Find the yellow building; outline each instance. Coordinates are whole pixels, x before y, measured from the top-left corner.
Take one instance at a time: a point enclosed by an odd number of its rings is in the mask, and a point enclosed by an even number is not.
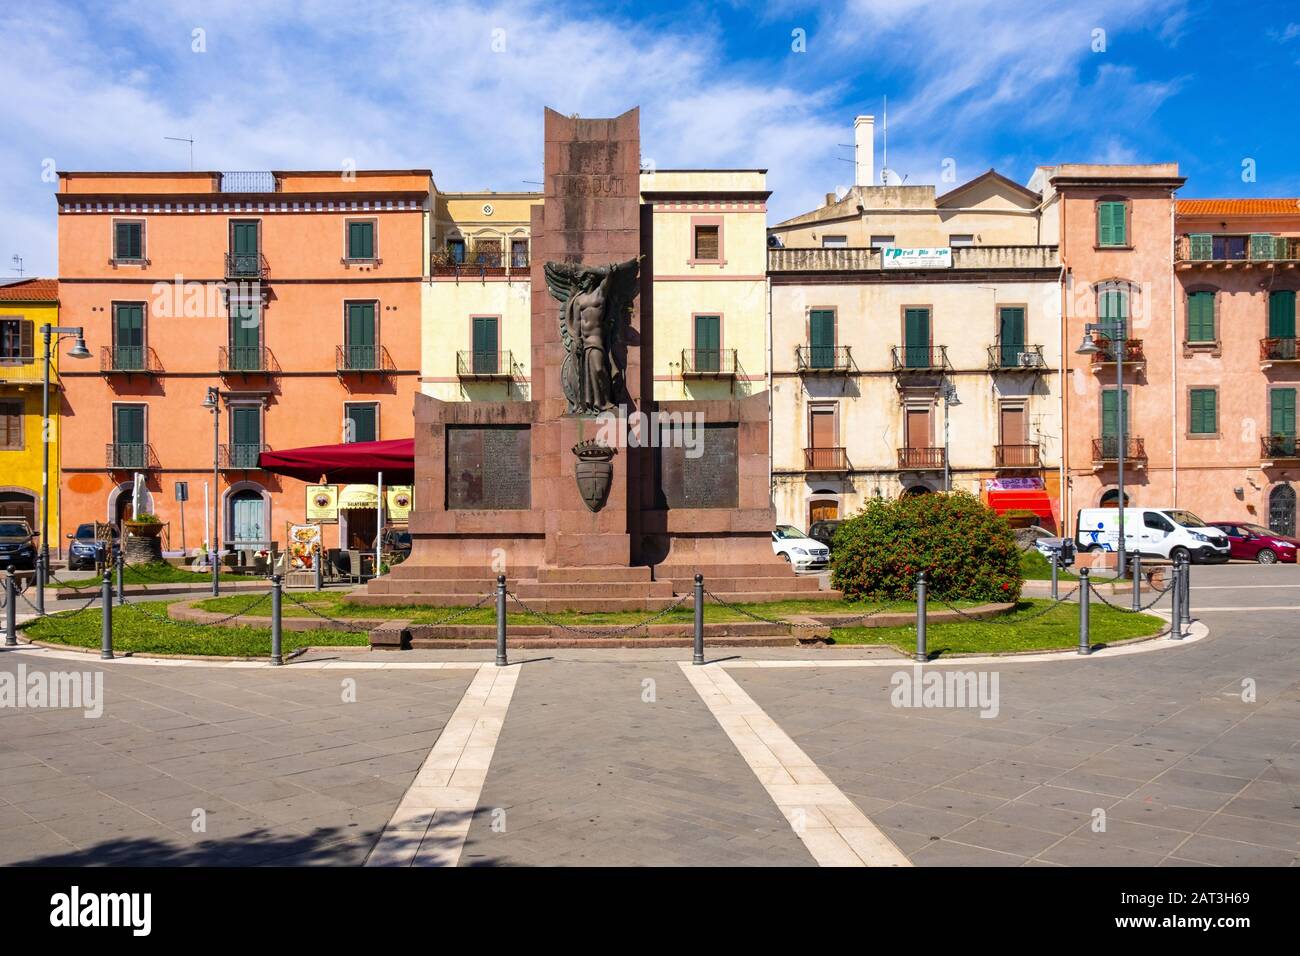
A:
[[[34,530],[40,531],[41,517],[40,500],[42,484],[42,408],[43,350],[41,328],[58,323],[58,282],[52,279],[26,279],[0,286],[0,517],[18,517],[28,521]],[[54,494],[49,506],[50,547],[52,552],[60,550],[58,510],[59,462],[58,434],[61,397],[56,354],[52,359],[50,404],[51,424],[48,484]]]

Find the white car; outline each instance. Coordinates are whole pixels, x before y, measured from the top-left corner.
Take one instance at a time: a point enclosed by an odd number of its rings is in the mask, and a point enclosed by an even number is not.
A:
[[[780,555],[797,570],[806,570],[825,567],[829,564],[830,550],[826,545],[809,537],[798,528],[788,525],[778,525],[772,535],[772,545],[774,553]]]

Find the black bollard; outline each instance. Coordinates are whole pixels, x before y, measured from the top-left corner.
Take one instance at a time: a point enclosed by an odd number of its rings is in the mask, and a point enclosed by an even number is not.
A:
[[[704,655],[703,626],[703,574],[696,573],[694,580],[694,638],[693,665],[701,665],[705,664]]]
[[[1133,571],[1132,580],[1132,600],[1131,609],[1136,612],[1141,609],[1141,554],[1138,552],[1134,552],[1131,559]]]
[[[927,643],[927,587],[925,571],[918,573],[916,588],[917,603],[916,618],[917,642],[914,659],[918,662],[928,662]]]
[[[114,559],[116,579],[116,585],[117,603],[119,607],[125,605],[124,582],[124,554],[120,547],[114,547]]]
[[[112,614],[113,594],[112,571],[111,566],[105,566],[103,573],[101,587],[102,621],[101,640],[101,659],[110,660],[114,658],[112,643]]]
[[[16,579],[14,567],[10,565],[5,576],[5,646],[17,646],[16,627],[16,608],[17,594]]]
[[[1081,568],[1079,574],[1080,581],[1079,590],[1079,633],[1078,654],[1085,656],[1090,655],[1090,595],[1089,568]]]
[[[1058,574],[1059,552],[1053,551],[1050,556],[1051,568],[1051,594],[1052,600],[1059,600],[1058,585]]]
[[[271,599],[272,608],[271,651],[271,664],[277,666],[283,664],[282,645],[282,579],[278,574],[274,574],[270,577],[272,582]]]
[[[497,620],[496,653],[495,665],[499,667],[507,665],[507,645],[506,576],[502,574],[497,577]]]

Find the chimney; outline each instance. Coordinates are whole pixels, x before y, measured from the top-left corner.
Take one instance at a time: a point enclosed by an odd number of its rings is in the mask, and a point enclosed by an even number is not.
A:
[[[855,118],[854,125],[855,167],[855,186],[874,186],[874,115],[860,115]]]

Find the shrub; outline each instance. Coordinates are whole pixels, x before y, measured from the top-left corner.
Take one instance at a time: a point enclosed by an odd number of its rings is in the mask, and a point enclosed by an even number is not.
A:
[[[1010,601],[1018,600],[1022,582],[1019,549],[1008,523],[970,493],[954,492],[871,500],[861,512],[844,522],[836,531],[832,560],[832,585],[850,599],[912,599],[918,572],[926,571],[929,595],[947,600]]]

